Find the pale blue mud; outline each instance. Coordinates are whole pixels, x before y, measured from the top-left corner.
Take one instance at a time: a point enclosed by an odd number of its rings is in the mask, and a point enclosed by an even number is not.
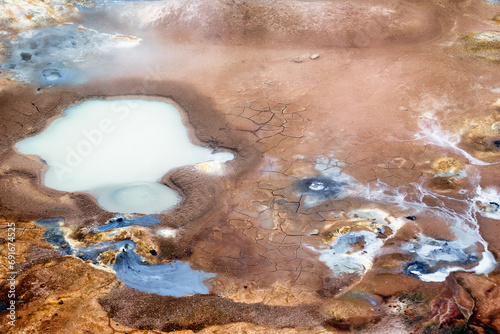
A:
[[[209,294],[209,289],[203,282],[208,279],[216,276],[216,274],[193,270],[188,263],[177,260],[171,263],[157,264],[152,265],[135,252],[135,243],[130,240],[126,240],[115,242],[105,242],[82,248],[71,247],[61,228],[62,219],[40,219],[34,223],[45,227],[44,239],[59,249],[62,255],[75,256],[85,261],[90,260],[98,262],[101,254],[111,250],[116,252],[116,258],[112,266],[108,263],[100,264],[100,266],[111,266],[117,277],[127,286],[137,290],[161,295],[178,297],[196,294]],[[145,224],[154,222],[155,218],[150,218],[134,220],[136,224]]]

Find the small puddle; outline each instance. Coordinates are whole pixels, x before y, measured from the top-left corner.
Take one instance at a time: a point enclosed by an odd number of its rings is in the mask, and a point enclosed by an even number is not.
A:
[[[113,268],[115,270],[117,278],[123,281],[127,287],[146,292],[178,297],[195,294],[208,294],[209,290],[203,283],[203,281],[216,276],[216,274],[193,270],[187,263],[178,260],[171,263],[163,264],[149,265],[142,262],[140,256],[134,252],[135,244],[131,241],[126,241],[120,249],[115,261]]]
[[[159,213],[175,206],[180,199],[176,192],[158,181],[168,172],[179,167],[213,161],[219,166],[235,157],[229,152],[214,153],[211,149],[193,144],[190,140],[187,129],[183,123],[181,115],[173,104],[165,101],[128,98],[130,99],[89,100],[65,110],[64,116],[53,121],[46,130],[35,136],[19,141],[15,146],[18,151],[25,154],[39,155],[49,167],[43,181],[46,186],[58,190],[70,192],[86,192],[93,195],[101,207],[110,212],[152,214]]]

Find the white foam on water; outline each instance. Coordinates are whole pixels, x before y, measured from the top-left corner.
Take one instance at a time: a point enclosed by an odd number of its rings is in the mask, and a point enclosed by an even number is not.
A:
[[[128,98],[112,100],[89,100],[66,110],[64,116],[53,121],[46,130],[37,135],[18,142],[15,146],[21,153],[39,155],[49,166],[43,182],[47,187],[68,192],[84,191],[94,195],[103,208],[112,212],[149,214],[164,211],[178,203],[179,198],[173,190],[158,182],[167,172],[179,167],[214,160],[220,163],[233,159],[234,155],[228,152],[212,153],[211,149],[193,144],[190,140],[181,116],[173,104],[164,101]]]

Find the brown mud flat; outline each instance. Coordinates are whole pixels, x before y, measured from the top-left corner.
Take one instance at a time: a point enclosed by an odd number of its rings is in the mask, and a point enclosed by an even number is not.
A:
[[[14,127],[5,135],[11,137],[11,143],[28,135],[38,133],[47,126],[47,120],[61,115],[62,111],[71,105],[87,99],[125,97],[165,98],[174,101],[185,112],[184,117],[191,127],[192,137],[215,149],[222,148],[234,150],[239,158],[232,162],[234,173],[228,173],[227,177],[236,177],[256,163],[257,155],[252,145],[236,134],[231,134],[224,126],[223,120],[211,107],[208,100],[187,85],[176,82],[149,82],[142,80],[127,80],[123,82],[95,83],[90,86],[80,86],[71,91],[51,91],[33,94],[32,88],[25,93],[18,91],[14,94],[5,94],[2,100],[7,112],[3,114],[5,124],[11,123],[22,124],[22,131]],[[38,158],[32,158],[18,154],[12,146],[3,152],[4,171],[1,214],[6,220],[25,221],[43,218],[62,217],[77,224],[76,230],[101,224],[114,216],[107,212],[98,206],[92,196],[85,194],[69,194],[39,186],[43,183],[44,163]],[[210,213],[220,210],[223,205],[218,198],[228,182],[186,167],[178,169],[165,176],[163,182],[182,193],[183,202],[175,208],[160,216],[164,223],[156,227],[168,226],[172,228],[185,227],[186,243],[202,229],[210,228],[208,224]],[[176,242],[175,246],[166,241],[159,240],[159,257],[181,258],[188,247],[184,242]],[[31,117],[20,115],[17,110],[32,110]],[[46,105],[47,101],[59,100],[57,105]],[[65,97],[67,102],[59,101],[61,94]],[[21,116],[24,124],[17,120]],[[164,246],[168,251],[162,252]],[[33,119],[32,123],[25,119]],[[200,217],[205,222],[201,224]]]
[[[403,272],[411,257],[397,248],[421,234],[440,240],[453,240],[453,222],[432,215],[441,205],[460,212],[477,180],[482,188],[497,185],[500,151],[495,142],[500,140],[499,121],[498,42],[482,42],[473,37],[482,32],[499,32],[500,7],[483,1],[385,1],[349,1],[231,2],[218,1],[167,5],[160,3],[140,4],[112,18],[106,11],[97,14],[107,29],[121,28],[144,39],[145,51],[130,55],[118,50],[113,68],[83,85],[43,87],[0,78],[0,218],[4,227],[9,222],[17,223],[17,328],[10,328],[3,322],[0,331],[10,333],[79,333],[154,333],[174,331],[183,333],[327,333],[331,332],[402,333],[498,332],[500,328],[499,269],[486,276],[462,272],[451,273],[444,282],[424,282]],[[19,154],[14,148],[15,141],[40,132],[69,106],[89,98],[110,98],[136,96],[173,100],[179,107],[196,143],[232,150],[236,156],[223,176],[210,175],[186,166],[167,174],[161,181],[177,190],[184,200],[177,207],[160,215],[161,224],[117,235],[113,241],[133,237],[145,244],[140,254],[153,264],[178,259],[191,262],[192,268],[218,274],[208,281],[210,294],[175,298],[145,293],[125,287],[113,274],[70,256],[62,256],[43,238],[43,228],[30,223],[39,218],[64,218],[75,240],[89,245],[107,240],[108,235],[84,232],[115,216],[100,208],[90,194],[58,192],[41,185],[46,167],[40,159]],[[398,229],[393,225],[379,236],[385,244],[364,273],[335,274],[319,257],[318,251],[346,232],[368,230],[371,219],[348,215],[358,210],[380,210],[405,223]],[[298,186],[301,180],[322,176],[318,163],[336,167],[351,178],[344,197],[312,200]],[[413,212],[395,203],[366,199],[361,192],[383,185],[389,190],[404,187],[408,199],[418,198],[414,183],[447,198],[427,196],[421,200],[429,209],[409,220]],[[456,148],[436,145],[422,138],[422,121],[436,119],[440,128],[461,138],[456,147],[491,165],[476,166]],[[476,214],[480,232],[496,259],[500,254],[497,220]],[[178,230],[176,238],[162,238],[155,232],[166,227]],[[467,177],[433,177],[454,170],[466,170]],[[7,304],[7,285],[1,285],[0,301]],[[6,238],[1,236],[1,256],[6,257]],[[147,20],[148,9],[160,14]],[[157,256],[148,255],[148,248],[157,250]]]

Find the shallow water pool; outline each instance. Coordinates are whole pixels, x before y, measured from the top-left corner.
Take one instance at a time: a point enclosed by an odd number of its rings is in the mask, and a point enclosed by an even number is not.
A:
[[[222,163],[233,158],[230,152],[213,153],[211,149],[193,144],[188,135],[188,131],[179,112],[173,104],[165,101],[140,99],[117,99],[115,100],[89,100],[66,110],[63,117],[57,119],[42,133],[18,142],[16,147],[21,153],[39,155],[49,167],[45,174],[44,183],[47,187],[68,192],[87,192],[95,196],[100,206],[111,212],[154,214],[168,209],[180,202],[177,193],[158,181],[169,171],[182,166],[197,164],[201,162],[216,160]]]

